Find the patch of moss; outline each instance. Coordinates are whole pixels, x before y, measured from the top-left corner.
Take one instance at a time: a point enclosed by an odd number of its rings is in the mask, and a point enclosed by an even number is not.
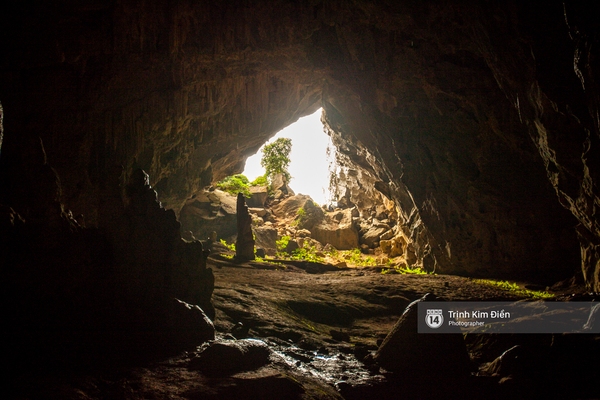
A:
[[[396,266],[382,269],[381,274],[406,274],[423,275],[432,274],[419,267],[411,267],[407,265],[402,265],[400,266]]]

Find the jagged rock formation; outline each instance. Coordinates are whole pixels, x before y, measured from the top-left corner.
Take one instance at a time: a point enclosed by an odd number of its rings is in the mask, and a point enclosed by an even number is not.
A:
[[[162,203],[178,215],[188,198],[213,182],[242,169],[244,158],[256,151],[277,130],[323,106],[327,125],[342,156],[348,199],[364,211],[386,212],[398,227],[393,234],[407,239],[406,251],[415,264],[439,272],[555,280],[573,275],[578,267],[588,287],[600,291],[600,225],[598,219],[599,127],[596,73],[598,31],[592,12],[580,3],[551,1],[541,7],[520,2],[368,2],[364,1],[264,2],[160,1],[149,3],[127,0],[119,2],[49,2],[33,7],[21,3],[2,15],[0,95],[6,118],[0,163],[0,201],[23,216],[31,188],[36,186],[34,150],[42,137],[48,160],[62,182],[60,201],[91,228],[108,225],[102,206],[114,165],[123,165],[126,177],[139,167],[147,170]],[[385,210],[373,210],[381,200]],[[369,196],[357,197],[358,189]]]
[[[207,254],[200,242],[186,242],[181,239],[178,222],[173,211],[162,208],[144,170],[136,170],[123,191],[119,184],[121,169],[113,170],[113,180],[104,182],[99,215],[105,217],[101,226],[94,228],[82,227],[60,201],[61,186],[55,171],[46,161],[41,145],[36,168],[29,171],[36,175],[23,178],[39,183],[30,194],[29,202],[20,204],[21,214],[6,206],[1,207],[0,265],[6,278],[2,281],[3,305],[6,327],[3,351],[16,372],[31,368],[36,362],[47,368],[63,367],[62,362],[90,365],[98,361],[126,355],[142,355],[159,344],[161,349],[181,349],[214,338],[214,328],[208,316],[215,318],[211,300],[214,284],[212,272],[206,265]]]

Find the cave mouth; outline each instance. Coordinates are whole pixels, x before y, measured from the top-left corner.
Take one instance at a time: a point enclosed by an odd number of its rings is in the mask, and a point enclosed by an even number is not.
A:
[[[312,114],[300,118],[280,131],[267,142],[252,156],[246,159],[243,174],[251,181],[265,174],[265,170],[260,164],[263,155],[262,151],[266,145],[280,138],[288,138],[292,140],[292,146],[290,157],[289,171],[292,177],[289,185],[295,193],[309,195],[318,205],[326,205],[333,200],[330,191],[330,178],[335,158],[335,149],[330,137],[326,133],[326,129],[322,121],[323,108],[320,108]]]

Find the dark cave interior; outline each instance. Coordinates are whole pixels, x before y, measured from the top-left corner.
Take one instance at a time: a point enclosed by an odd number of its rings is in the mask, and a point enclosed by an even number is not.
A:
[[[5,348],[10,367],[19,372],[57,358],[75,366],[82,357],[97,360],[109,353],[132,359],[159,343],[170,343],[169,351],[215,338],[214,331],[203,329],[205,318],[216,318],[212,298],[216,279],[207,263],[207,249],[198,241],[182,239],[181,222],[193,197],[226,176],[242,172],[245,159],[282,128],[322,107],[325,127],[339,153],[339,164],[351,172],[341,178],[348,200],[366,215],[383,203],[394,221],[394,237],[402,238],[406,263],[442,275],[519,280],[550,286],[558,283],[579,295],[600,293],[600,91],[596,82],[598,63],[598,23],[593,4],[575,1],[536,3],[509,1],[365,1],[361,0],[261,1],[30,0],[2,6],[0,23],[0,265],[4,272]]]

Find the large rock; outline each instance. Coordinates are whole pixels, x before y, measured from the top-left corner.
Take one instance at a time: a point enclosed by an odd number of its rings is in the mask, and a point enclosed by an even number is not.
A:
[[[345,209],[337,214],[342,218],[334,218],[329,216],[325,219],[313,226],[311,233],[313,238],[325,245],[330,244],[339,250],[348,250],[357,248],[359,244],[359,239],[358,230],[353,220],[351,209]]]
[[[173,299],[172,308],[168,316],[169,323],[167,327],[170,333],[169,335],[173,345],[177,348],[182,348],[199,345],[210,340],[215,340],[215,329],[213,323],[202,309],[198,306],[187,303],[178,299]]]
[[[404,255],[406,251],[408,241],[401,235],[397,235],[388,240],[384,239],[380,240],[380,246],[383,253],[391,257],[396,257]]]
[[[306,202],[310,199],[310,196],[299,194],[298,195],[292,196],[276,204],[271,207],[272,211],[277,218],[283,219],[289,216],[296,216],[298,209],[302,208]]]
[[[188,200],[181,210],[179,219],[184,232],[191,232],[195,238],[203,240],[209,237],[212,232],[217,232],[218,238],[226,238],[235,235],[237,231],[236,204],[236,197],[218,189],[213,191],[203,191],[196,194],[192,199]]]
[[[433,295],[428,294],[411,303],[405,310],[377,351],[374,359],[380,366],[401,376],[402,379],[435,382],[443,381],[462,380],[468,377],[473,368],[471,364],[464,340],[459,328],[455,334],[418,334],[418,303],[426,301],[442,301]]]
[[[267,255],[274,256],[277,251],[277,247],[276,242],[278,239],[278,234],[277,229],[271,226],[264,225],[262,226],[253,226],[253,230],[255,237],[255,244],[257,248],[262,248]]]
[[[246,200],[248,206],[253,207],[260,208],[265,206],[265,203],[268,197],[268,186],[250,186],[249,190],[252,196]]]
[[[361,244],[365,244],[370,247],[374,247],[376,242],[379,242],[381,235],[385,233],[390,227],[377,226],[373,225],[365,232],[361,235],[360,242]]]

